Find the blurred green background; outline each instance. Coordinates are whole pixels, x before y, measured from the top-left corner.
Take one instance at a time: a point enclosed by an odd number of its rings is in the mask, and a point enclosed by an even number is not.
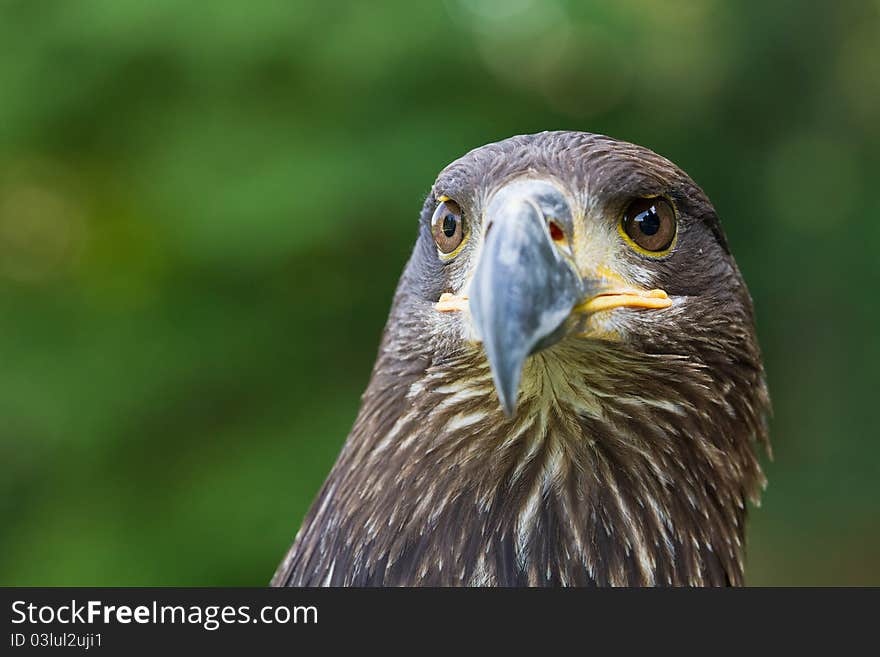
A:
[[[600,132],[648,146],[683,166],[713,199],[753,295],[775,408],[771,431],[775,455],[762,508],[752,513],[748,570],[750,584],[880,584],[880,434],[878,430],[880,194],[880,2],[592,2],[475,0],[324,3],[150,0],[0,1],[0,583],[27,585],[261,585],[268,581],[352,425],[399,274],[414,241],[421,202],[440,168],[473,147],[520,133],[563,128]]]

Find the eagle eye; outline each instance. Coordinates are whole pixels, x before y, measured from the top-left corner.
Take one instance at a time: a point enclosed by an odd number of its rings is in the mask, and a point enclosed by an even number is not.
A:
[[[654,256],[665,254],[671,246],[676,236],[677,223],[675,211],[669,202],[661,197],[638,199],[632,202],[627,209],[621,221],[620,228],[630,245],[635,247],[637,251]]]
[[[448,257],[454,254],[464,241],[464,228],[461,210],[457,203],[447,198],[438,205],[433,215],[431,223],[431,232],[438,249],[442,255]]]

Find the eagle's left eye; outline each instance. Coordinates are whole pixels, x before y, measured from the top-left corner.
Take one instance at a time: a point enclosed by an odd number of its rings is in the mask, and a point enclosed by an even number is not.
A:
[[[441,254],[449,256],[462,244],[464,235],[463,219],[460,207],[454,201],[446,200],[438,205],[432,217],[431,229],[434,240]]]
[[[621,232],[627,237],[630,244],[634,244],[640,251],[654,256],[665,254],[672,245],[676,234],[676,217],[674,209],[666,200],[658,197],[637,199],[630,204],[621,221]]]

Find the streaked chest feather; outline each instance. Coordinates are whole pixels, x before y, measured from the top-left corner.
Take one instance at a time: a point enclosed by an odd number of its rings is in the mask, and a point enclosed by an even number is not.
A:
[[[389,391],[397,394],[397,404],[388,404],[389,394],[365,405],[348,442],[279,573],[284,583],[307,585],[535,585],[720,584],[741,582],[744,499],[757,495],[762,479],[748,436],[737,428],[748,424],[747,408],[730,403],[722,394],[707,407],[705,388],[723,386],[703,369],[681,360],[642,361],[590,356],[588,377],[580,354],[556,350],[528,360],[517,415],[510,420],[500,413],[488,368],[479,359],[437,363],[412,380],[388,378]]]

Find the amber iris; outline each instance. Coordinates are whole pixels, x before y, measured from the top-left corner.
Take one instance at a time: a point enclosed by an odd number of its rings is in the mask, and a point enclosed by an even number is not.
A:
[[[651,253],[660,253],[669,249],[675,237],[676,231],[676,219],[675,212],[670,203],[661,198],[636,199],[630,204],[622,220],[622,228],[626,235],[640,248]]]
[[[439,251],[443,254],[448,255],[455,251],[462,244],[464,233],[463,221],[460,207],[454,201],[448,200],[440,203],[434,213],[431,225],[432,235]]]

